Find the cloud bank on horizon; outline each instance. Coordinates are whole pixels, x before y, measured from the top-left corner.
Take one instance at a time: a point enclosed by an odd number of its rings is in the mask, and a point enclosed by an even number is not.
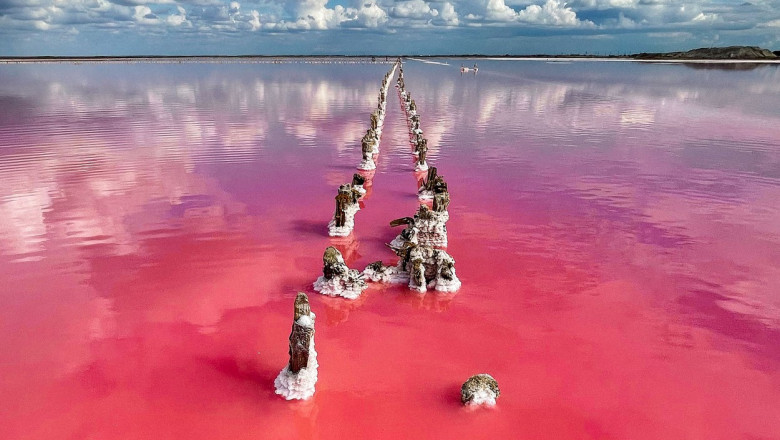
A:
[[[729,1],[725,0],[510,0],[161,0],[0,0],[0,55],[271,54],[439,54],[618,53],[648,51],[682,50],[700,46],[755,45],[776,50],[780,44],[780,0]]]

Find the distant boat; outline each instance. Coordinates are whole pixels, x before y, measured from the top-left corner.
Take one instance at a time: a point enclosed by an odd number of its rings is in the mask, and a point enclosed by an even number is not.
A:
[[[462,65],[461,64],[460,70],[461,74],[465,73],[469,73],[473,72],[476,76],[476,74],[478,71],[479,70],[476,63],[475,63],[473,67],[466,67]]]

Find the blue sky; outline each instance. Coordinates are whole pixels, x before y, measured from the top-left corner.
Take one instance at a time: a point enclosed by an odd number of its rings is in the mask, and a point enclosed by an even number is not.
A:
[[[428,1],[422,0],[25,0],[0,0],[0,55],[64,55],[313,54],[499,54],[570,53],[615,54],[649,51],[685,50],[698,47],[737,45],[755,45],[780,51],[780,0],[725,1],[721,0],[461,0]]]

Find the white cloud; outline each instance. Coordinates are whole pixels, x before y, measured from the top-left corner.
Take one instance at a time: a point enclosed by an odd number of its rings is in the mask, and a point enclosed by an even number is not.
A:
[[[155,24],[159,23],[159,18],[154,14],[148,6],[139,5],[134,7],[134,12],[133,17],[136,22],[144,24]]]
[[[357,21],[364,26],[370,28],[375,28],[387,22],[388,18],[388,14],[372,0],[362,5],[357,14]]]
[[[173,3],[173,0],[113,0],[109,0],[113,3],[124,6],[132,6],[156,4],[166,4]],[[57,3],[66,3],[68,0],[62,0]],[[77,3],[72,1],[69,3]],[[81,3],[86,3],[85,1]]]
[[[338,27],[343,21],[347,20],[345,13],[345,8],[339,5],[332,9],[326,7],[328,0],[295,0],[288,3],[287,8],[291,15],[291,21],[281,21],[275,24],[270,24],[269,28],[273,28],[283,30],[287,29],[310,30],[324,30]]]
[[[713,22],[718,20],[718,18],[717,14],[710,14],[700,13],[694,17],[691,21],[694,22]]]
[[[620,13],[618,18],[616,27],[622,29],[633,29],[638,27],[638,24],[633,20],[627,17],[622,13]]]
[[[615,8],[626,9],[635,8],[640,2],[640,0],[576,0],[571,3],[572,6],[576,8],[602,10]],[[660,0],[644,0],[643,3],[646,4],[655,3]]]
[[[402,1],[395,4],[390,10],[392,16],[400,18],[423,19],[431,18],[437,16],[439,12],[437,9],[432,9],[427,3],[422,0],[413,0],[409,1]]]
[[[260,21],[260,15],[258,11],[256,10],[252,10],[250,14],[249,25],[250,23],[251,29],[252,31],[256,31],[260,29],[262,25]]]
[[[167,16],[166,21],[169,25],[173,26],[190,25],[190,23],[187,19],[186,15],[186,11],[182,6],[177,6],[177,10],[178,14],[171,14]]]
[[[36,20],[32,22],[32,23],[35,28],[39,30],[47,30],[51,27],[50,26],[47,22],[40,20]]]
[[[532,24],[570,27],[581,26],[594,26],[592,22],[579,20],[574,10],[558,0],[548,0],[543,6],[535,5],[530,5],[517,14],[517,18],[521,21]]]
[[[513,21],[518,17],[518,13],[513,9],[505,4],[503,0],[488,0],[485,9],[485,17],[487,20],[504,22]]]
[[[438,11],[438,22],[445,25],[450,26],[456,26],[459,24],[459,20],[458,13],[456,12],[453,4],[449,2],[443,3]]]

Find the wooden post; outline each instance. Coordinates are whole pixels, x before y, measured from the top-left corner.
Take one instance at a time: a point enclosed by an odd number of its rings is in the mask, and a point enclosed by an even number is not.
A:
[[[500,396],[500,392],[497,381],[493,377],[488,374],[479,374],[471,377],[462,385],[461,392],[461,401],[465,404],[481,404],[485,403],[495,405],[495,399]]]
[[[307,295],[304,293],[299,292],[295,300],[294,307],[294,320],[289,340],[289,369],[291,373],[295,374],[308,365],[310,344],[314,333],[313,322],[311,318],[311,311]],[[309,318],[309,322],[305,323],[299,322],[299,319],[304,316]]]

